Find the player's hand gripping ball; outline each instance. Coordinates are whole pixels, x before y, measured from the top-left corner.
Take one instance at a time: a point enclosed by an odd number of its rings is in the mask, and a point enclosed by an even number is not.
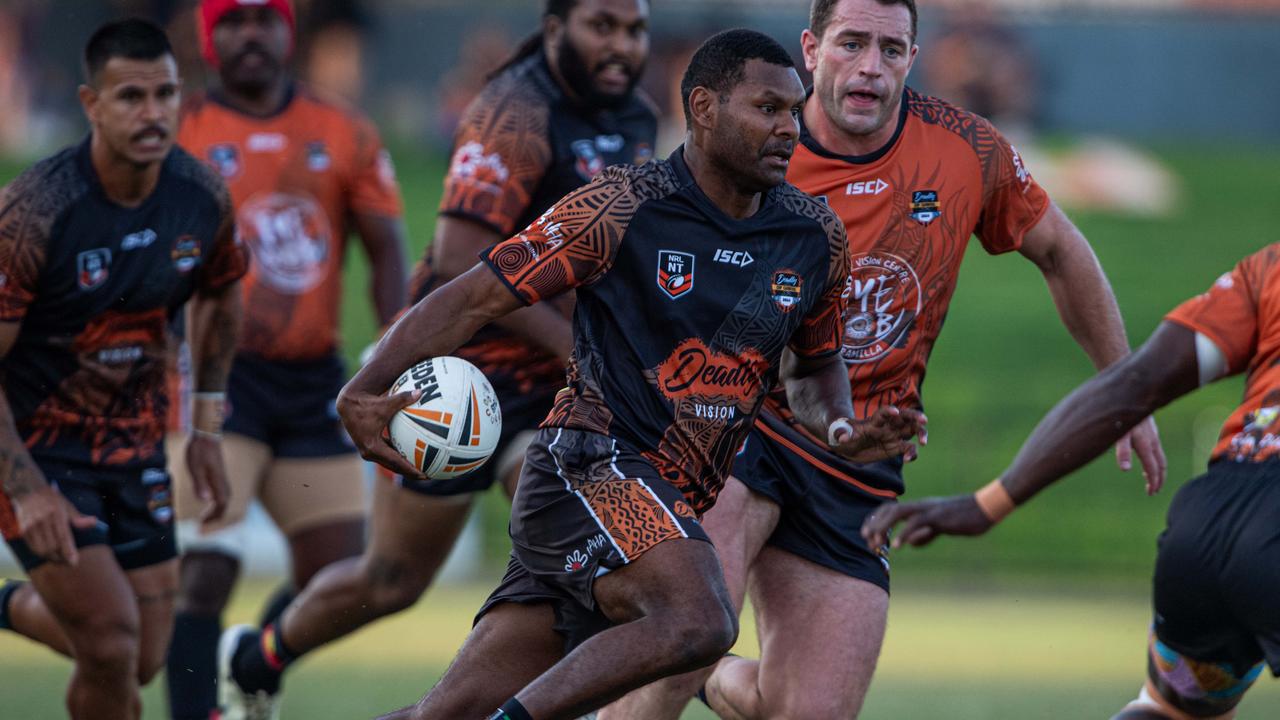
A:
[[[422,398],[397,413],[388,426],[391,443],[407,460],[431,479],[442,480],[461,476],[482,466],[493,453],[501,432],[501,413],[496,394],[483,373],[470,363],[457,357],[446,356],[426,360],[405,371],[391,387],[390,394],[421,389]]]

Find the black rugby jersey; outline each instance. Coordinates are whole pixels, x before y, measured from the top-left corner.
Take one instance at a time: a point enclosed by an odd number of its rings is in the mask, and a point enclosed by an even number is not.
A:
[[[567,427],[611,436],[648,459],[700,514],[711,506],[767,392],[777,383],[780,354],[788,345],[801,356],[816,357],[837,352],[841,344],[848,266],[844,226],[824,204],[785,184],[768,191],[754,216],[739,220],[727,216],[697,187],[679,149],[666,161],[610,168],[589,185],[567,196],[522,233],[485,252],[484,259],[522,301],[532,303],[576,287],[575,348],[568,367],[569,381],[543,426]]]
[[[621,108],[609,110],[587,107],[566,96],[551,74],[544,54],[540,51],[497,74],[468,107],[455,136],[452,155],[439,212],[444,215],[468,219],[491,228],[505,238],[531,223],[556,201],[585,184],[611,164],[642,164],[652,158],[657,128],[657,114],[649,99],[637,90]],[[562,383],[565,358],[553,358],[545,350],[495,326],[483,329],[457,353],[489,374],[506,374],[532,381]],[[415,270],[410,289],[413,301],[423,298],[437,283],[425,258]]]
[[[3,386],[19,432],[34,458],[123,468],[164,466],[163,437],[168,402],[165,373],[170,324],[196,289],[216,290],[237,280],[247,270],[248,254],[235,238],[230,200],[222,181],[201,163],[175,146],[164,161],[156,188],[140,206],[130,209],[115,204],[105,194],[91,162],[89,139],[36,164],[0,191],[0,322],[21,322],[16,342],[0,365]]]

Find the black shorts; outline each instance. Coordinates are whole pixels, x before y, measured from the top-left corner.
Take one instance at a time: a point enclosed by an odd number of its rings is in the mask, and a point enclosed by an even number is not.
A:
[[[87,530],[72,529],[76,546],[109,545],[121,567],[126,571],[162,563],[177,556],[173,517],[171,479],[163,467],[122,470],[37,461],[48,482],[55,485],[79,512],[97,518],[97,525]],[[6,528],[6,541],[23,568],[29,572],[46,561],[34,554],[23,540]]]
[[[870,549],[860,532],[864,519],[883,503],[897,501],[889,490],[882,496],[874,495],[825,473],[761,431],[757,425],[752,431],[734,463],[732,474],[751,490],[769,498],[781,508],[778,523],[767,544],[843,574],[875,584],[888,592],[890,587],[888,547]],[[867,466],[868,474],[900,474],[902,462],[896,458]]]
[[[280,362],[241,353],[235,358],[228,381],[226,432],[239,434],[266,444],[275,458],[322,458],[355,453],[355,449],[336,412],[336,398],[345,382],[345,370],[341,359],[334,355],[317,360],[301,362]]]
[[[681,492],[661,478],[650,462],[604,435],[567,429],[549,428],[539,431],[529,449],[513,504],[510,525],[513,550],[506,576],[477,615],[477,621],[494,606],[502,602],[551,603],[556,613],[556,630],[565,637],[568,650],[611,624],[597,607],[592,590],[594,579],[635,560],[662,542],[686,537],[711,542]]]
[[[488,378],[493,386],[499,401],[502,417],[502,428],[498,443],[491,458],[482,466],[467,474],[445,480],[415,480],[396,475],[396,481],[400,486],[418,493],[430,496],[446,496],[485,491],[498,479],[499,459],[503,456],[509,443],[524,432],[536,430],[550,412],[557,392],[564,385],[562,380],[554,385],[535,386],[531,391],[523,392],[514,387],[514,380],[509,381],[499,374]]]
[[[1231,664],[1240,676],[1264,658],[1274,675],[1280,676],[1280,542],[1280,459],[1256,463],[1217,462],[1179,491],[1170,505],[1166,530],[1160,535],[1154,580],[1154,628],[1157,638],[1175,651],[1193,660]]]

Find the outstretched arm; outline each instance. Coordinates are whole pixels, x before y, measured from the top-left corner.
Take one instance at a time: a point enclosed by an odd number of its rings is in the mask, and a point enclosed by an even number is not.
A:
[[[983,534],[1016,505],[1025,502],[1043,488],[1083,466],[1159,408],[1198,387],[1199,380],[1195,333],[1180,325],[1164,321],[1139,351],[1086,382],[1057,404],[1036,427],[1013,462],[998,481],[973,494],[882,506],[865,523],[861,533],[873,546],[884,543],[890,528],[900,521],[906,522],[894,544],[925,545],[940,534],[973,535]]]
[[[396,378],[407,368],[425,359],[450,354],[483,326],[521,307],[522,303],[487,266],[477,264],[470,270],[433,292],[415,305],[391,327],[378,344],[371,359],[351,379],[338,396],[338,411],[354,443],[365,459],[377,462],[398,473],[416,477],[422,475],[388,443],[382,433],[396,412],[417,400],[417,393],[407,392],[388,397],[384,395]]]
[[[811,359],[803,358],[788,350],[783,355],[782,374],[789,406],[798,420],[818,438],[825,438],[835,452],[855,462],[865,463],[903,455],[909,461],[915,458],[916,448],[910,439],[918,434],[922,444],[927,442],[926,417],[918,411],[889,406],[880,408],[869,418],[856,421],[851,402],[849,382],[843,361],[838,353]]]
[[[1051,204],[1039,222],[1026,234],[1019,252],[1037,265],[1043,274],[1063,324],[1100,371],[1129,355],[1129,346],[1120,312],[1110,285],[1088,241],[1056,205]],[[1116,446],[1117,462],[1124,471],[1131,468],[1131,451],[1136,450],[1144,471],[1148,494],[1155,493],[1164,483],[1167,465],[1154,420],[1148,418],[1137,424],[1131,432],[1120,439]]]

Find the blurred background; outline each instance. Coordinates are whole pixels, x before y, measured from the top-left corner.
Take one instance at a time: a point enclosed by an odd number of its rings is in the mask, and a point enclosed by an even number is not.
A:
[[[1135,345],[1144,340],[1168,309],[1204,289],[1245,254],[1279,238],[1280,214],[1280,0],[925,0],[920,7],[920,54],[907,83],[989,117],[1015,142],[1030,170],[1089,237],[1110,277]],[[1218,383],[1157,415],[1171,467],[1168,488],[1148,499],[1137,471],[1124,475],[1107,456],[1044,494],[981,540],[942,540],[927,550],[896,552],[890,631],[864,718],[1105,718],[1135,695],[1144,675],[1149,582],[1157,535],[1173,491],[1202,471],[1219,426],[1241,395],[1239,379]],[[301,31],[296,61],[300,75],[359,106],[377,121],[394,155],[403,189],[413,257],[430,242],[449,144],[456,121],[489,72],[538,24],[538,0],[297,0]],[[973,490],[1001,472],[1043,412],[1093,371],[1060,324],[1038,271],[1016,256],[990,258],[974,243],[924,387],[931,443],[906,473],[908,497]],[[501,574],[507,550],[505,497],[495,491],[481,504],[440,586],[413,610],[310,657],[290,679],[284,717],[357,717],[411,701],[435,681],[468,628],[471,614]],[[101,21],[133,13],[163,22],[173,35],[189,90],[204,85],[190,0],[0,0],[0,182],[87,131],[75,98],[81,44]],[[690,53],[710,33],[735,25],[764,29],[799,55],[799,36],[807,21],[808,0],[652,0],[652,54],[643,84],[667,115],[658,150],[665,155],[682,140],[677,83]],[[7,633],[0,637],[0,718],[58,717],[68,664]],[[235,610],[249,620],[286,557],[267,522],[257,521],[257,543]],[[343,333],[350,365],[375,332],[362,257],[351,254]],[[1265,678],[1242,705],[1241,718],[1280,718],[1280,688]],[[163,718],[163,701],[153,683],[145,717]],[[746,623],[740,652],[755,653],[753,629]],[[0,574],[20,572],[0,552]],[[711,717],[695,707],[687,718]]]

